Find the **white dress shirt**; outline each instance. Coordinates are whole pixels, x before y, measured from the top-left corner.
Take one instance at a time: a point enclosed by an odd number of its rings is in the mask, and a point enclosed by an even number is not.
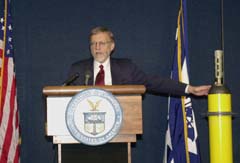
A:
[[[100,69],[99,66],[102,65],[103,65],[103,67],[105,75],[104,77],[105,85],[112,85],[111,69],[110,66],[110,58],[108,58],[104,63],[100,63],[94,60],[93,68],[94,72],[94,82],[95,84],[96,77]]]

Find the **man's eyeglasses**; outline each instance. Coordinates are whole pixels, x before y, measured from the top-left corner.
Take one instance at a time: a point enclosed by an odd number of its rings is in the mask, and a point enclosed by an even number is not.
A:
[[[112,42],[113,41],[108,41],[104,42],[100,41],[101,42],[90,42],[90,46],[97,46],[97,45],[101,47],[108,45],[107,44]]]

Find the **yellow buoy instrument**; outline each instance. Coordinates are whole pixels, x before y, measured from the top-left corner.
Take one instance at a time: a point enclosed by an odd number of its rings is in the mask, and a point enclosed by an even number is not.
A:
[[[223,60],[223,50],[215,50],[215,82],[212,86],[209,92],[208,97],[208,110],[209,132],[210,154],[210,163],[233,163],[232,152],[232,117],[231,98],[231,94],[229,89],[224,85]]]

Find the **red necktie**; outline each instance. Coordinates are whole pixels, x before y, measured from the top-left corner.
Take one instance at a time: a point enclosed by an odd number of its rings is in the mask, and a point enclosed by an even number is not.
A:
[[[101,65],[99,66],[100,70],[97,75],[96,77],[95,84],[96,85],[105,85],[104,79],[104,75],[105,73],[104,72],[103,65]]]

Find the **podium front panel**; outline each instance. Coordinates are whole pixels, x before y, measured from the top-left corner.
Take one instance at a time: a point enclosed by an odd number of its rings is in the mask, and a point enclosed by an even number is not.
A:
[[[136,134],[142,134],[142,99],[141,95],[119,95],[115,97],[118,99],[118,100],[123,110],[123,119],[122,126],[120,130],[118,135],[113,139],[112,138],[111,142],[136,142]],[[47,114],[46,135],[49,136],[53,136],[53,142],[56,143],[78,143],[70,134],[66,125],[65,115],[66,109],[68,104],[71,99],[71,97],[67,96],[49,96],[46,98],[47,106]]]

